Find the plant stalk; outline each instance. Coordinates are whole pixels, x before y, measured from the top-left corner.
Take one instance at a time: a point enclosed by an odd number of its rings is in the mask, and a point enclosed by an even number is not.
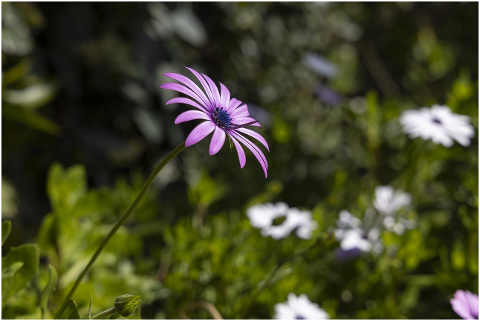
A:
[[[113,308],[110,308],[93,316],[92,319],[100,319],[105,317],[110,316],[116,313],[115,307],[111,307]]]
[[[72,297],[82,280],[92,267],[96,260],[112,237],[123,224],[127,220],[137,207],[140,202],[150,187],[154,180],[157,175],[165,165],[185,148],[185,142],[183,142],[171,152],[161,161],[150,175],[144,185],[142,189],[136,198],[131,206],[115,225],[109,233],[102,242],[96,251],[83,271],[78,277],[75,282],[72,288],[66,297],[61,307],[55,316],[57,320],[64,310],[66,306],[66,302]]]

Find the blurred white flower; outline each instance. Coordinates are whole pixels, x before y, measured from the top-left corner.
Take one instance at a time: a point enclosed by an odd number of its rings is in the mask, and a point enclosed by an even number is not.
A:
[[[291,208],[287,216],[287,221],[290,221],[290,224],[296,228],[296,233],[299,238],[305,239],[309,239],[312,237],[312,233],[318,226],[317,222],[313,220],[311,212],[307,211],[301,211],[296,208]]]
[[[305,294],[303,294],[297,297],[294,293],[289,293],[287,302],[283,303],[276,304],[274,308],[275,312],[274,319],[287,319],[291,320],[298,319],[328,319],[329,317],[328,313],[327,313],[316,304],[311,302]]]
[[[284,203],[280,202],[276,204],[269,203],[260,205],[256,205],[252,207],[247,210],[247,215],[253,227],[261,229],[261,234],[264,236],[271,236],[275,239],[280,239],[289,235],[293,228],[287,224],[286,218],[285,221],[279,225],[273,225],[276,218],[286,217],[289,209],[288,205]]]
[[[342,229],[354,228],[358,228],[362,225],[362,221],[359,219],[355,217],[349,212],[345,210],[342,210],[339,214],[339,218],[337,221],[337,226]]]
[[[395,216],[399,210],[408,206],[411,204],[411,195],[401,191],[396,191],[390,186],[378,186],[375,190],[375,195],[374,206],[381,214],[385,216],[383,220],[383,224],[387,230],[391,231],[398,235],[402,235],[406,229],[411,229],[415,226],[415,222],[401,217],[397,219]]]
[[[402,235],[405,231],[406,230],[413,229],[415,226],[415,221],[406,219],[404,218],[398,218],[397,220],[392,216],[388,216],[384,218],[383,223],[386,229],[398,235]]]
[[[287,204],[280,202],[275,204],[269,203],[253,206],[247,210],[247,215],[253,227],[261,229],[261,234],[264,236],[271,236],[275,239],[280,239],[288,236],[295,228],[297,236],[303,239],[307,239],[311,238],[313,230],[317,228],[317,222],[313,220],[310,212],[306,211],[301,211],[296,208],[290,208]],[[274,225],[274,219],[285,217],[283,222],[278,225]]]
[[[347,251],[355,249],[358,249],[363,252],[371,252],[380,253],[383,248],[379,240],[380,236],[380,231],[374,227],[372,230],[366,231],[358,229],[352,229],[344,231],[341,237],[337,237],[340,241],[340,246],[342,250]],[[337,232],[335,235],[337,236]]]
[[[336,76],[338,72],[336,66],[323,57],[313,53],[308,53],[304,55],[304,64],[312,70],[325,77],[332,78]]]
[[[470,140],[474,135],[474,129],[470,124],[470,117],[463,115],[453,114],[448,106],[433,105],[431,108],[422,108],[418,110],[407,110],[401,114],[400,121],[403,127],[403,131],[412,138],[420,137],[424,140],[431,139],[434,143],[443,145],[450,148],[455,140],[463,146],[469,146]]]
[[[400,191],[395,191],[392,186],[378,186],[375,190],[375,195],[374,206],[381,214],[386,215],[393,215],[400,209],[410,205],[411,201],[411,195],[407,193]]]
[[[337,227],[334,231],[336,239],[340,242],[340,246],[342,250],[347,251],[355,249],[365,252],[369,252],[380,253],[383,248],[380,238],[380,232],[378,228],[365,229],[363,226],[363,222],[354,216],[346,210],[342,210],[337,221]]]

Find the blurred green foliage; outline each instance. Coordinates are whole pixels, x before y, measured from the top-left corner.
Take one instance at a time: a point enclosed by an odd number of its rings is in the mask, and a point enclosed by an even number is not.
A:
[[[208,155],[208,139],[187,149],[164,168],[131,219],[115,235],[76,292],[64,317],[87,317],[113,307],[116,298],[127,293],[141,296],[141,308],[128,318],[211,318],[213,313],[198,302],[210,303],[225,318],[272,318],[275,304],[286,301],[287,293],[305,294],[335,318],[456,318],[448,300],[458,288],[478,293],[478,135],[467,148],[456,144],[450,149],[404,135],[397,119],[403,110],[446,103],[454,112],[470,116],[474,127],[478,129],[478,3],[8,3],[2,4],[2,156],[2,218],[11,220],[2,223],[2,318],[42,318],[51,318],[102,239],[134,200],[151,169],[170,150],[182,141],[195,124],[174,125],[174,118],[184,107],[164,104],[176,94],[159,88],[165,72],[188,73],[181,66],[190,66],[225,84],[235,98],[257,106],[270,118],[261,131],[270,145],[268,179],[264,179],[259,165],[249,152],[246,167],[240,170],[236,153],[227,147],[213,157]],[[334,255],[338,245],[332,235],[340,209],[346,209],[360,218],[371,207],[377,185],[391,185],[412,194],[413,204],[409,217],[416,219],[416,228],[400,236],[385,231],[381,236],[386,249],[380,255],[366,254],[344,263]],[[244,211],[253,204],[281,201],[311,211],[319,226],[311,240],[302,240],[293,235],[277,241],[264,237],[250,225]],[[319,53],[338,68],[337,77],[321,77],[302,62],[308,52]],[[343,99],[334,107],[316,98],[313,91],[319,84],[333,88]]]

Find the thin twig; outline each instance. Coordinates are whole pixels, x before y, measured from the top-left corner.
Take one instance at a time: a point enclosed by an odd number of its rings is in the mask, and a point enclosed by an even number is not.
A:
[[[399,87],[389,72],[388,69],[375,49],[373,44],[369,43],[360,47],[363,52],[363,59],[367,68],[367,69],[385,96],[388,96],[394,94],[398,94],[399,90]]]
[[[216,319],[222,320],[223,318],[219,312],[213,304],[205,301],[198,301],[200,302],[195,302],[188,305],[182,309],[179,310],[178,314],[180,319],[188,319],[190,318],[186,315],[185,311],[193,310],[201,308],[207,310],[215,320]]]

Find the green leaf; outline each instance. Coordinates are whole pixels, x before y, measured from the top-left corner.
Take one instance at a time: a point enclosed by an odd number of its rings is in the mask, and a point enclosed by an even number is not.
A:
[[[34,129],[39,130],[45,132],[54,136],[58,136],[60,134],[61,128],[56,124],[42,115],[32,110],[28,110],[21,107],[5,104],[4,105],[2,111],[2,115],[5,119],[9,119],[18,122],[22,123]]]
[[[8,267],[3,267],[2,272],[2,293],[4,293],[4,288],[5,290],[9,288],[13,282],[13,277],[18,270],[23,267],[24,263],[22,262],[14,262]],[[5,298],[2,302],[2,304],[5,304]]]
[[[52,165],[48,174],[47,187],[48,192],[53,210],[57,214],[65,214],[61,217],[67,216],[74,208],[77,202],[86,192],[86,175],[84,167],[80,165],[76,165],[64,170],[62,166],[58,163]]]
[[[281,116],[275,114],[274,118],[272,131],[272,135],[275,140],[280,143],[283,144],[287,143],[290,139],[290,129],[288,124],[284,120]]]
[[[79,316],[77,304],[71,299],[69,299],[66,304],[66,306],[64,310],[58,319],[80,319],[80,316]]]
[[[11,277],[10,281],[2,283],[2,296],[3,304],[7,303],[7,300],[29,285],[33,277],[37,275],[39,271],[39,247],[35,244],[27,244],[16,247],[12,247],[10,251],[6,256],[2,258],[2,277],[9,270]],[[16,270],[12,274],[12,265],[17,264]],[[23,263],[23,264],[20,268],[18,262]],[[5,282],[4,278],[1,279]]]
[[[2,245],[3,245],[10,234],[11,230],[11,221],[7,220],[6,220],[2,222]]]
[[[59,231],[57,222],[57,218],[54,213],[49,213],[51,214],[46,215],[42,221],[40,229],[37,238],[37,242],[41,250],[42,255],[48,253],[53,249],[54,250],[59,234]]]
[[[466,265],[466,259],[467,257],[465,249],[461,241],[457,240],[454,244],[451,254],[452,266],[455,270],[459,270],[459,271],[464,269]]]
[[[3,93],[3,99],[6,103],[22,107],[23,109],[32,110],[44,105],[51,101],[55,96],[57,85],[53,82],[46,82],[42,83],[32,84],[29,86],[19,90],[15,89],[5,89]]]
[[[379,147],[380,141],[380,134],[379,136],[381,119],[380,111],[381,111],[379,106],[377,93],[373,91],[369,91],[366,96],[367,104],[367,117],[368,123],[367,132],[367,136],[370,147],[374,150]]]
[[[33,64],[32,63],[31,59],[25,58],[23,58],[19,63],[5,71],[3,75],[2,87],[6,87],[8,85],[25,77],[30,70]]]
[[[87,315],[89,319],[92,319],[92,306],[93,296],[94,295],[90,294],[90,298],[89,305],[88,313]]]
[[[55,268],[51,265],[49,267],[49,281],[41,295],[41,309],[42,319],[44,319],[45,313],[47,310],[48,299],[50,295],[56,287],[58,279],[58,274]]]
[[[204,172],[197,183],[193,186],[189,187],[187,194],[189,201],[192,205],[199,206],[206,208],[216,201],[220,199],[225,195],[226,191],[224,184],[220,182],[216,181],[206,173]]]
[[[9,279],[7,278],[12,278],[13,276],[24,264],[23,262],[14,262],[13,264],[8,267],[4,267],[2,271],[2,278]]]

